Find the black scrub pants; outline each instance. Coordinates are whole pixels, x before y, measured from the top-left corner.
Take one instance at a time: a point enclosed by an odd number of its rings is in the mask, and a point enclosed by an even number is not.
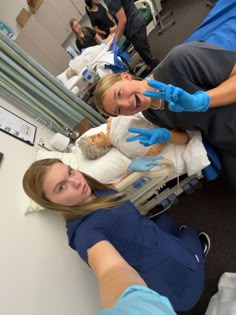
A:
[[[159,60],[153,57],[151,51],[148,41],[146,30],[146,26],[144,24],[141,28],[137,28],[136,32],[134,33],[130,36],[126,33],[125,35],[127,39],[127,40],[131,42],[135,49],[146,64],[152,68],[150,69],[154,69],[159,63]]]

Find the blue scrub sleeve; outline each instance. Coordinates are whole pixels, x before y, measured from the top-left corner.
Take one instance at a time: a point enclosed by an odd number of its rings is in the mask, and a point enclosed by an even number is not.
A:
[[[109,309],[106,309],[99,312],[95,315],[123,315],[127,314],[132,315],[144,315],[142,314],[149,315],[176,315],[169,301],[166,297],[160,295],[154,291],[144,286],[134,285],[126,289],[119,299],[115,306]]]
[[[88,257],[87,250],[97,243],[101,241],[108,240],[106,234],[104,226],[105,218],[104,212],[98,211],[97,212],[90,215],[88,219],[83,221],[83,225],[82,223],[76,231],[75,230],[73,241],[73,247],[78,253],[83,260],[87,263],[88,263]]]

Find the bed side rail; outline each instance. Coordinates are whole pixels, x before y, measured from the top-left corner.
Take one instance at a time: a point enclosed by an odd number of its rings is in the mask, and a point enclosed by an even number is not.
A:
[[[130,175],[117,185],[116,188],[126,194],[131,201],[138,206],[141,200],[148,198],[153,194],[153,190],[157,190],[163,187],[165,183],[176,176],[176,171],[173,162],[167,159],[163,159],[161,162],[161,166],[155,167],[155,169],[145,172],[135,172]]]

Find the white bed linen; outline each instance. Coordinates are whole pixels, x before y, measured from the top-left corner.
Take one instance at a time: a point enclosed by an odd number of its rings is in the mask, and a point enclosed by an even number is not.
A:
[[[231,273],[225,272],[220,278],[218,286],[218,292],[212,296],[205,315],[235,315],[236,313],[236,273]]]
[[[204,168],[210,164],[206,151],[202,143],[202,140],[200,132],[190,132],[190,140],[187,145],[177,145],[169,143],[162,149],[160,155],[167,159],[170,159],[174,163],[176,170],[176,175],[180,175],[186,173],[190,176],[201,171]],[[82,152],[78,149],[80,157],[80,166],[82,171],[85,171],[93,165],[98,165],[99,168],[108,168],[108,160],[113,164],[119,163],[120,159],[125,159],[127,164],[127,156],[121,153],[115,148],[114,148],[104,156],[96,160],[91,161],[87,160],[83,157]],[[139,120],[145,120],[140,113],[132,116],[119,116],[119,130],[116,131],[117,137],[117,145],[122,148],[122,141],[124,144],[122,151],[124,154],[124,150],[127,146],[126,140],[127,128],[130,127],[137,127],[136,122]],[[106,123],[98,127],[92,128],[82,136],[95,134],[101,131],[106,132]],[[141,155],[140,144],[137,142],[132,142],[132,149],[135,150],[134,146],[137,145],[137,149],[136,153]],[[157,127],[148,122],[147,128]],[[115,181],[110,178],[109,177],[109,183]],[[122,118],[124,119],[124,124],[120,123]],[[116,121],[116,117],[112,120]],[[113,134],[111,138],[115,138]],[[116,153],[117,155],[117,163],[116,160]],[[117,179],[119,172],[117,172]]]
[[[102,44],[86,48],[81,54],[73,59],[69,63],[69,68],[62,73],[57,76],[57,79],[63,83],[68,89],[73,91],[73,87],[80,85],[80,80],[84,80],[81,73],[84,68],[88,66],[92,68],[94,66],[100,64],[97,67],[97,74],[101,77],[107,74],[113,72],[108,69],[104,69],[104,64],[114,64],[114,57],[112,53],[108,51],[110,48],[112,41],[107,44]],[[69,78],[67,76],[67,72],[70,68],[74,70],[77,74]]]

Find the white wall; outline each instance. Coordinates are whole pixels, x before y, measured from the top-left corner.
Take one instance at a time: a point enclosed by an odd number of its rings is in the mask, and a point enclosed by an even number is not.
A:
[[[0,3],[0,21],[1,21],[9,26],[17,37],[18,34],[22,28],[16,21],[16,18],[22,9],[24,8],[29,12],[31,11],[30,10],[27,4],[26,0],[1,0]],[[82,19],[81,22],[84,26],[91,26],[91,24],[86,14]],[[68,38],[68,41],[70,41],[70,38]],[[68,45],[62,45],[65,47]]]
[[[1,0],[0,3],[0,21],[4,22],[6,24],[11,28],[15,35],[16,35],[20,32],[21,28],[21,26],[16,22],[16,18],[22,9],[24,8],[28,11],[29,11],[28,6],[26,0]]]
[[[0,166],[0,193],[1,197],[0,228],[1,233],[0,242],[1,253],[0,266],[0,314],[9,315],[91,315],[99,309],[97,282],[93,273],[72,249],[67,245],[66,232],[63,219],[58,216],[45,212],[24,216],[27,198],[24,194],[21,184],[23,174],[27,168],[36,159],[36,145],[32,147],[0,131],[0,152],[5,153]],[[33,124],[37,125],[36,121],[25,114],[4,100],[0,100],[2,106],[15,113]],[[41,126],[37,127],[36,143],[42,136],[47,146],[52,133]]]

